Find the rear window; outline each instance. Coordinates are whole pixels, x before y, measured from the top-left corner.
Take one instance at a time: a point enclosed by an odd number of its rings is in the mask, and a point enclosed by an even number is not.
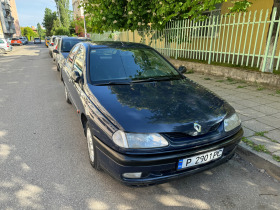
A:
[[[89,41],[85,39],[86,40],[63,40],[61,47],[61,51],[64,52],[70,52],[74,45],[77,45],[75,44],[85,41]]]
[[[34,40],[41,40],[39,38],[35,38]]]
[[[12,40],[20,40],[17,38],[12,38]]]

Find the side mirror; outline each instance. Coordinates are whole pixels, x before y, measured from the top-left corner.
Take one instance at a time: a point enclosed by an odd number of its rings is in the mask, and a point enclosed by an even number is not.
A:
[[[185,66],[180,66],[178,69],[179,72],[183,74],[184,73],[188,70],[187,69]]]
[[[72,75],[72,78],[75,83],[79,83],[79,82],[81,78],[80,73],[78,71],[74,71]]]
[[[57,49],[54,49],[53,52],[54,53],[58,54],[59,53]]]

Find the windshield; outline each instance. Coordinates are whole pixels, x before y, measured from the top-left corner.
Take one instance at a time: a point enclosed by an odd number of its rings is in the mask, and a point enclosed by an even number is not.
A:
[[[150,78],[155,79],[159,79],[165,77],[177,77],[178,79],[179,74],[163,57],[158,54],[155,50],[146,48],[133,48],[117,49],[107,48],[105,49],[92,49],[90,53],[90,75],[91,81],[95,84],[105,82],[125,80],[132,81],[149,79]]]
[[[63,52],[70,52],[74,45],[75,45],[80,42],[85,41],[87,40],[63,40],[61,50]]]

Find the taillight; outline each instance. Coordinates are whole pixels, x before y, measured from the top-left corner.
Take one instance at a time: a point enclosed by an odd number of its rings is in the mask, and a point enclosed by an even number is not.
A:
[[[7,46],[9,49],[9,44],[7,42]]]

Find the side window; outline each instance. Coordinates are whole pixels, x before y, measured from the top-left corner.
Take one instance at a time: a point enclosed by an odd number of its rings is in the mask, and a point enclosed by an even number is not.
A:
[[[74,48],[70,51],[67,61],[70,65],[73,63],[74,57],[76,54],[80,46],[81,45],[76,45],[78,46],[72,47]]]
[[[83,47],[81,47],[78,52],[74,62],[74,71],[78,71],[80,74],[81,75],[82,75],[84,63],[85,61],[85,51]]]
[[[58,39],[57,48],[58,51],[60,51],[60,49],[61,39]]]
[[[0,43],[4,43],[5,42],[1,39],[0,38]]]

